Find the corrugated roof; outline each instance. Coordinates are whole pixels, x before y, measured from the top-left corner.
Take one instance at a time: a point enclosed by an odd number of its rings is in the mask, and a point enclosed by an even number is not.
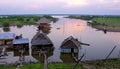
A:
[[[0,39],[14,39],[15,35],[14,33],[4,33],[0,34]]]
[[[22,39],[17,39],[13,40],[13,44],[24,44],[29,43],[29,39],[27,38],[20,38]]]

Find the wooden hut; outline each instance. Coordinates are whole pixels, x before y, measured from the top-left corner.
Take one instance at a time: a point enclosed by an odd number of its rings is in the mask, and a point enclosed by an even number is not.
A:
[[[49,38],[45,33],[37,32],[37,34],[33,37],[31,41],[32,49],[33,50],[38,50],[43,49],[41,50],[48,48],[49,47],[53,47],[53,43],[52,42]]]
[[[79,49],[80,46],[81,48],[81,44],[84,45],[90,45],[88,44],[83,43],[79,41],[77,40],[79,39],[75,39],[75,38],[71,36],[69,37],[63,41],[60,47],[61,48],[61,52],[64,53],[78,53]]]
[[[17,39],[13,40],[13,48],[16,49],[22,49],[23,48],[27,50],[29,49],[29,39],[27,38],[19,38],[21,39]]]
[[[0,34],[0,46],[3,46],[8,45],[8,46],[12,45],[12,43],[15,37],[15,34],[13,33],[2,33],[4,34]]]
[[[49,25],[49,24],[51,21],[44,17],[45,18],[41,18],[37,23],[36,21],[37,25]]]

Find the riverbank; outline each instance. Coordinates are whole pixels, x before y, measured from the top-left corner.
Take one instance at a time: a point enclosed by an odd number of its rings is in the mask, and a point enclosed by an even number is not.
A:
[[[116,16],[68,16],[67,18],[79,19],[86,20],[90,26],[93,26],[91,27],[95,28],[99,30],[103,30],[104,31],[105,30],[111,32],[120,32],[120,17]]]
[[[103,60],[90,61],[82,62],[82,63],[77,65],[75,68],[76,69],[120,69],[120,62],[119,64],[120,60],[120,59],[108,59],[110,60],[105,60],[107,61]],[[18,65],[8,65],[10,66],[6,65],[8,66],[3,65],[5,66],[0,66],[0,69],[7,69],[9,66],[9,69],[16,69],[18,67],[21,69],[43,69],[43,65],[44,67],[43,63],[26,63],[28,64]],[[50,63],[47,65],[47,69],[74,69],[72,68],[76,65],[73,63]]]
[[[9,69],[16,69],[18,67],[21,69],[43,69],[43,64],[41,63],[28,63],[30,64],[25,64],[21,66],[4,66],[0,66],[0,69],[7,69],[9,67]],[[74,65],[75,64],[71,64],[59,63],[50,63],[52,64],[48,64],[47,69],[73,69]],[[83,68],[82,67],[81,65],[77,65],[75,68],[76,69],[85,69]]]
[[[110,27],[98,26],[92,26],[92,27],[97,29],[100,30],[104,31],[105,30],[109,32],[120,32],[120,27]]]
[[[46,16],[1,16],[0,19],[0,26],[5,27],[12,26],[16,26],[20,27],[18,26],[28,25],[32,25],[36,24],[36,22],[40,19],[44,17],[50,20],[51,21],[55,22],[59,19],[57,18],[53,18],[55,17],[44,15]]]
[[[94,69],[99,69],[97,68],[102,69],[120,69],[120,59],[107,59],[109,60],[104,61],[106,60],[100,60],[87,62],[83,63],[83,67],[89,69],[87,68]]]

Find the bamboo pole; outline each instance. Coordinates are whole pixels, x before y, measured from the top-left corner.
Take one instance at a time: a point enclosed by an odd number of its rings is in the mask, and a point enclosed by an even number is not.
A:
[[[106,61],[115,49],[117,46],[114,46],[112,50],[110,52],[105,59]]]
[[[79,60],[77,62],[73,68],[74,69],[75,69],[76,65],[77,66],[84,56],[84,53]]]

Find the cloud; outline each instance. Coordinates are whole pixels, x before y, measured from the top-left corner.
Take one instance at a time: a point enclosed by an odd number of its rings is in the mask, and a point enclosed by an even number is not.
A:
[[[86,6],[88,4],[87,1],[88,0],[52,0],[53,2],[58,3],[63,3],[64,5],[63,6],[68,8],[81,7]]]
[[[22,13],[30,13],[28,12],[33,13],[68,13],[66,14],[72,13],[70,14],[74,13],[74,14],[76,13],[78,14],[81,13],[79,14],[84,13],[82,14],[86,13],[89,14],[90,12],[90,15],[92,11],[93,15],[95,13],[103,13],[103,14],[107,13],[111,12],[109,13],[118,14],[116,13],[120,14],[120,13],[117,12],[120,12],[119,7],[120,9],[120,0],[1,0],[0,3],[0,13],[1,15],[1,11],[5,13],[10,13],[8,12],[15,13],[19,13],[17,12],[21,13],[22,10]]]
[[[64,6],[69,7],[82,7],[87,5],[89,4],[85,1],[87,0],[67,0],[66,5]]]

